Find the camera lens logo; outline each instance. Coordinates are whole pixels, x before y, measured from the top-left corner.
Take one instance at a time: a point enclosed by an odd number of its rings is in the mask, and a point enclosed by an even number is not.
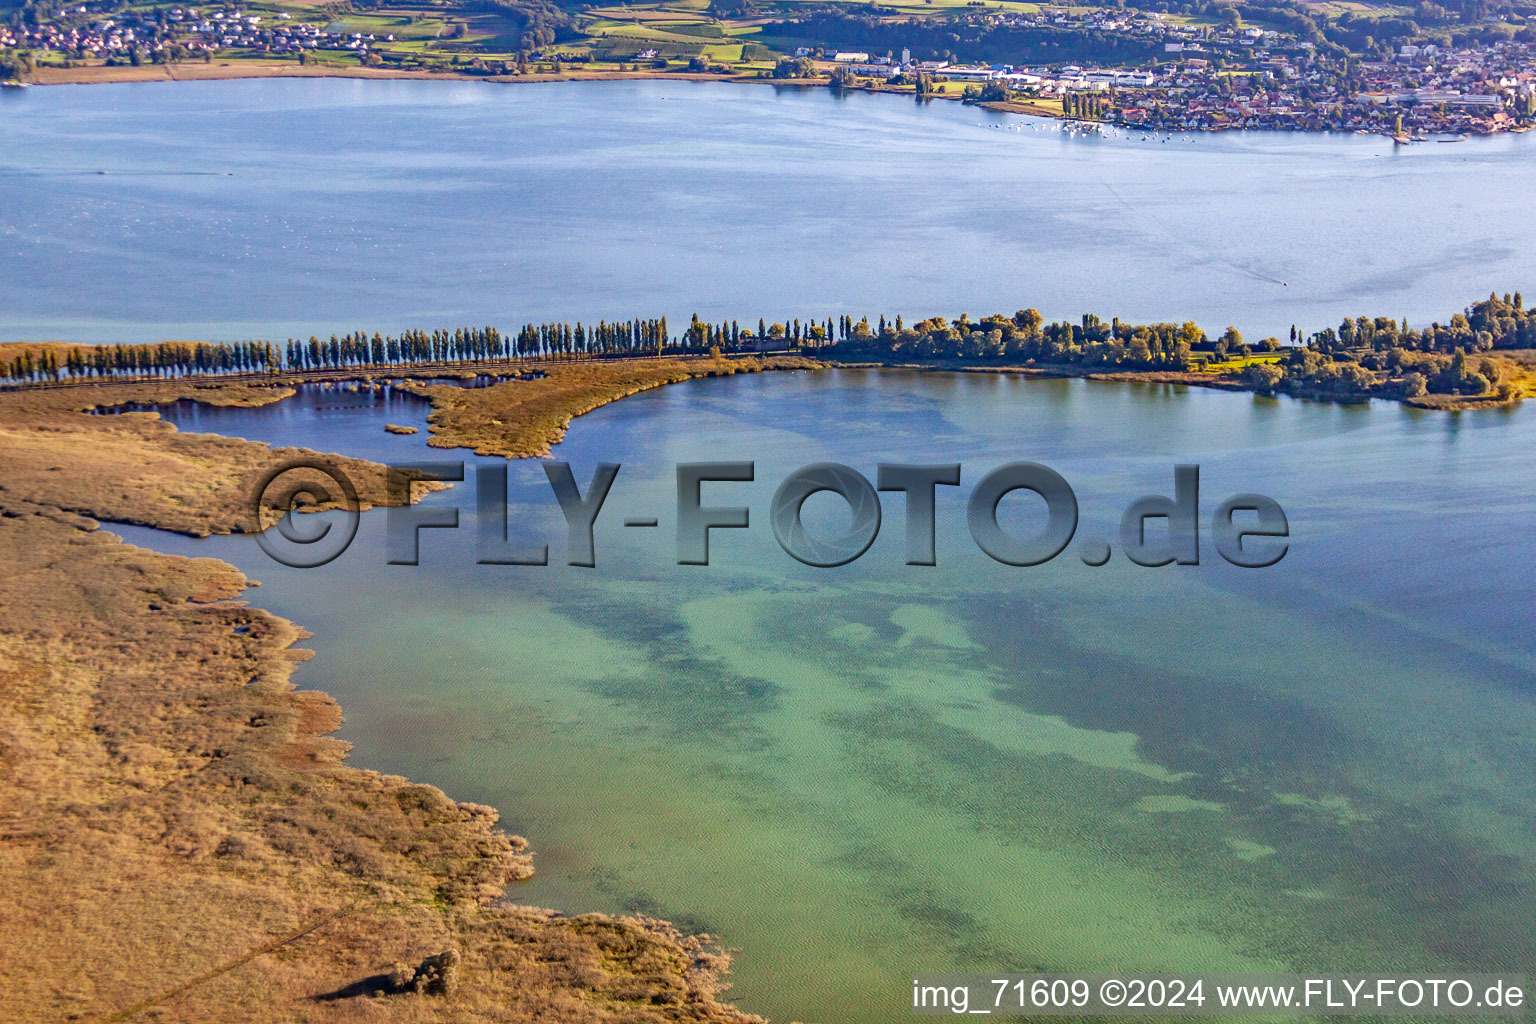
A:
[[[281,463],[267,472],[256,485],[251,508],[251,528],[261,549],[274,560],[293,569],[322,567],[341,555],[355,538],[360,518],[360,504],[356,489],[346,474],[324,459],[304,458]],[[295,513],[332,507],[339,508],[339,513],[310,512],[301,516],[305,524],[302,528]],[[273,513],[281,517],[268,529],[267,525]]]
[[[881,510],[877,492],[864,476],[850,467],[834,463],[819,463],[804,467],[784,480],[774,495],[770,517],[774,534],[783,549],[800,562],[815,567],[835,567],[854,561],[866,552],[877,537],[881,522]],[[814,539],[804,527],[801,517],[803,504],[812,494],[827,490],[838,494],[848,503],[852,516],[848,531],[840,537]]]

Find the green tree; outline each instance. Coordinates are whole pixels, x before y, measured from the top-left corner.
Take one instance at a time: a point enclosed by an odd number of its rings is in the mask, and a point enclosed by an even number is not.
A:
[[[1275,363],[1256,363],[1247,367],[1244,373],[1245,380],[1260,393],[1268,394],[1273,392],[1276,388],[1285,378],[1286,374],[1284,369]]]

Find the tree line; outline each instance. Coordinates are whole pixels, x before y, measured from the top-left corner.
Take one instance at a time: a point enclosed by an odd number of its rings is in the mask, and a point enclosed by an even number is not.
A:
[[[1511,399],[1516,391],[1503,363],[1484,354],[1492,351],[1536,348],[1536,315],[1524,307],[1521,293],[1493,295],[1452,316],[1447,324],[1433,323],[1419,330],[1388,317],[1344,319],[1338,327],[1315,332],[1302,345],[1292,348],[1283,364],[1247,367],[1247,381],[1261,391],[1279,390],[1337,395],[1417,398],[1430,394]],[[1293,343],[1301,338],[1293,327]]]
[[[0,364],[0,379],[11,384],[78,379],[172,378],[187,376],[324,370],[381,369],[494,362],[674,355],[710,352],[734,353],[766,347],[797,348],[824,345],[854,330],[852,317],[821,320],[790,318],[771,324],[760,318],[755,332],[736,321],[704,322],[695,313],[687,329],[674,337],[665,316],[592,324],[565,322],[528,324],[511,334],[492,326],[406,331],[396,336],[360,331],[279,343],[263,340],[228,342],[167,342],[148,344],[26,347]]]
[[[1191,371],[1205,367],[1237,375],[1258,391],[1349,397],[1415,398],[1430,394],[1511,399],[1516,390],[1504,363],[1485,354],[1493,351],[1536,348],[1536,314],[1525,308],[1519,292],[1477,302],[1446,322],[1411,329],[1405,319],[1357,317],[1308,335],[1292,326],[1288,346],[1272,336],[1250,346],[1234,326],[1212,339],[1195,322],[1135,324],[1085,314],[1079,321],[1048,322],[1034,309],[971,320],[965,313],[952,322],[938,316],[906,327],[900,317],[873,325],[866,319],[852,325],[826,353],[832,357],[889,361],[985,362],[1139,370]]]
[[[406,331],[397,336],[356,331],[323,339],[313,335],[306,341],[289,338],[284,345],[266,340],[211,343],[200,342],[75,346],[60,353],[62,346],[47,346],[35,352],[29,347],[0,365],[0,378],[16,383],[69,379],[157,378],[244,373],[280,373],[284,371],[370,369],[507,361],[654,354],[685,351],[685,339],[669,339],[666,317],[590,325],[563,323],[528,324],[514,334],[505,334],[494,326]]]
[[[1380,352],[1396,348],[1414,351],[1449,354],[1460,348],[1474,353],[1500,349],[1536,348],[1536,315],[1524,307],[1521,292],[1501,296],[1495,293],[1452,316],[1447,324],[1434,323],[1422,329],[1410,329],[1405,319],[1359,317],[1342,321],[1337,329],[1330,328],[1314,334],[1309,344],[1320,352],[1346,351],[1361,349]]]
[[[511,334],[490,326],[383,334],[359,331],[308,340],[138,344],[27,348],[0,364],[0,378],[11,384],[76,379],[150,378],[316,370],[381,369],[478,363],[743,352],[770,349],[813,349],[831,358],[886,361],[964,361],[1191,372],[1203,366],[1239,374],[1258,391],[1417,398],[1427,393],[1511,397],[1513,388],[1501,362],[1485,354],[1501,349],[1536,349],[1536,315],[1517,293],[1492,294],[1441,323],[1411,329],[1405,319],[1358,316],[1308,335],[1292,326],[1288,345],[1272,337],[1250,346],[1234,326],[1212,339],[1194,321],[1137,324],[1085,314],[1077,320],[1050,322],[1035,308],[981,317],[932,317],[909,325],[901,318],[787,318],[773,323],[707,322],[694,315],[686,329],[673,337],[665,317],[585,324],[581,321],[528,324]]]
[[[1204,332],[1194,322],[1131,325],[1116,318],[1107,323],[1094,314],[1084,314],[1079,321],[1046,322],[1040,311],[1030,308],[1011,315],[995,314],[974,321],[965,313],[953,321],[937,316],[906,326],[900,316],[889,322],[882,316],[874,326],[866,318],[853,325],[832,349],[832,355],[901,360],[989,360],[1067,365],[1183,370],[1191,367],[1194,347],[1210,343]]]

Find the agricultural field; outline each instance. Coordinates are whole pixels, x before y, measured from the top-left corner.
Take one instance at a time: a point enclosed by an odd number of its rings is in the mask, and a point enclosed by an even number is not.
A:
[[[1267,363],[1280,363],[1284,358],[1283,354],[1257,354],[1246,356],[1237,356],[1218,361],[1210,358],[1207,353],[1194,353],[1193,357],[1196,362],[1195,369],[1199,372],[1214,374],[1223,374],[1241,371],[1253,365]]]
[[[1124,116],[1144,128],[1150,118],[1170,130],[1230,128],[1359,130],[1394,135],[1481,133],[1525,129],[1536,123],[1536,104],[1528,91],[1506,97],[1509,110],[1445,108],[1432,115],[1399,116],[1351,101],[1364,89],[1388,94],[1426,86],[1476,94],[1502,88],[1536,64],[1536,0],[1514,0],[1502,23],[1487,18],[1472,24],[1432,4],[1429,12],[1335,0],[1306,5],[1270,0],[1145,12],[1136,8],[998,0],[661,0],[587,6],[567,0],[384,0],[320,3],[315,0],[260,0],[243,7],[174,8],[165,0],[137,0],[113,11],[121,25],[97,30],[85,6],[59,8],[56,24],[0,51],[0,78],[76,81],[156,77],[138,66],[160,64],[162,77],[216,77],[240,74],[445,74],[499,78],[690,74],[835,80],[840,87],[910,90],[920,73],[931,96],[978,99],[998,110],[1044,116],[1083,115],[1083,108],[1065,109],[1062,96],[1103,86],[1086,80],[1097,69],[1179,68],[1186,77],[1172,91],[1122,92],[1086,110],[1092,120]],[[895,86],[869,70],[837,73],[832,56],[838,50],[892,58],[905,50],[915,60],[1023,69],[1045,83],[967,91],[966,75],[928,74],[911,67]],[[1459,43],[1517,41],[1522,48],[1500,56],[1498,78],[1463,71],[1486,65],[1448,57],[1435,69],[1392,63],[1398,45],[1417,39],[1446,47],[1455,32]],[[1393,70],[1363,81],[1354,62],[1367,55]],[[777,67],[781,59],[808,55],[817,63]],[[1418,26],[1412,16],[1438,18],[1433,29]],[[1167,61],[1166,53],[1200,54]]]

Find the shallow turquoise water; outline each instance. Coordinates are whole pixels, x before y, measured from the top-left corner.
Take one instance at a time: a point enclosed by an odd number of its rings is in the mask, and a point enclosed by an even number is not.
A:
[[[1337,326],[1343,316],[1380,315],[1441,322],[1491,291],[1531,290],[1528,224],[1519,197],[1536,194],[1536,137],[1525,135],[1410,147],[1353,135],[1242,133],[1182,135],[1173,142],[1064,137],[1053,123],[889,96],[716,83],[638,82],[544,84],[277,79],[38,88],[0,96],[0,340],[138,341],[288,337],[472,325],[666,316],[679,327],[695,312],[711,322],[903,315],[907,320],[1038,308],[1051,319],[1197,320],[1213,336],[1232,323],[1252,339]]]
[[[318,654],[296,677],[341,699],[357,764],[416,777],[503,809],[507,826],[532,839],[539,873],[513,897],[566,910],[641,910],[714,932],[740,951],[734,991],[745,1006],[783,1020],[882,1021],[903,1016],[908,973],[935,970],[1528,969],[1536,943],[1536,654],[1531,411],[1445,416],[1384,405],[1345,407],[1178,388],[984,376],[845,371],[694,381],[633,397],[578,419],[557,452],[583,485],[598,461],[624,464],[598,523],[596,569],[474,566],[472,484],[430,499],[462,505],[460,530],[423,531],[420,567],[384,565],[382,513],[367,513],[354,547],[322,570],[283,570],[241,538],[196,542],[125,529],[159,548],[226,557],[265,583],[251,599],[311,629]],[[1084,512],[1078,538],[1114,537],[1119,511],[1141,494],[1171,492],[1174,462],[1200,463],[1204,517],[1229,493],[1259,490],[1286,507],[1294,543],[1279,566],[1245,572],[1218,560],[1206,535],[1200,566],[1087,568],[1071,550],[1045,566],[1022,570],[990,562],[964,533],[963,500],[984,471],[1020,457],[1045,462],[1071,481]],[[873,475],[877,461],[963,462],[962,487],[941,490],[937,568],[904,566],[903,510],[890,494],[876,545],[852,566],[818,571],[795,563],[776,546],[766,516],[774,486],[794,467],[828,458]],[[675,565],[672,464],[693,459],[755,459],[755,483],[707,485],[706,502],[751,506],[753,528],[714,534],[710,567]],[[564,550],[563,526],[537,462],[513,463],[514,534]],[[333,427],[271,408],[238,411],[256,435],[327,448]],[[658,531],[624,529],[623,517],[659,515]],[[404,458],[427,453],[421,438],[390,439]]]

